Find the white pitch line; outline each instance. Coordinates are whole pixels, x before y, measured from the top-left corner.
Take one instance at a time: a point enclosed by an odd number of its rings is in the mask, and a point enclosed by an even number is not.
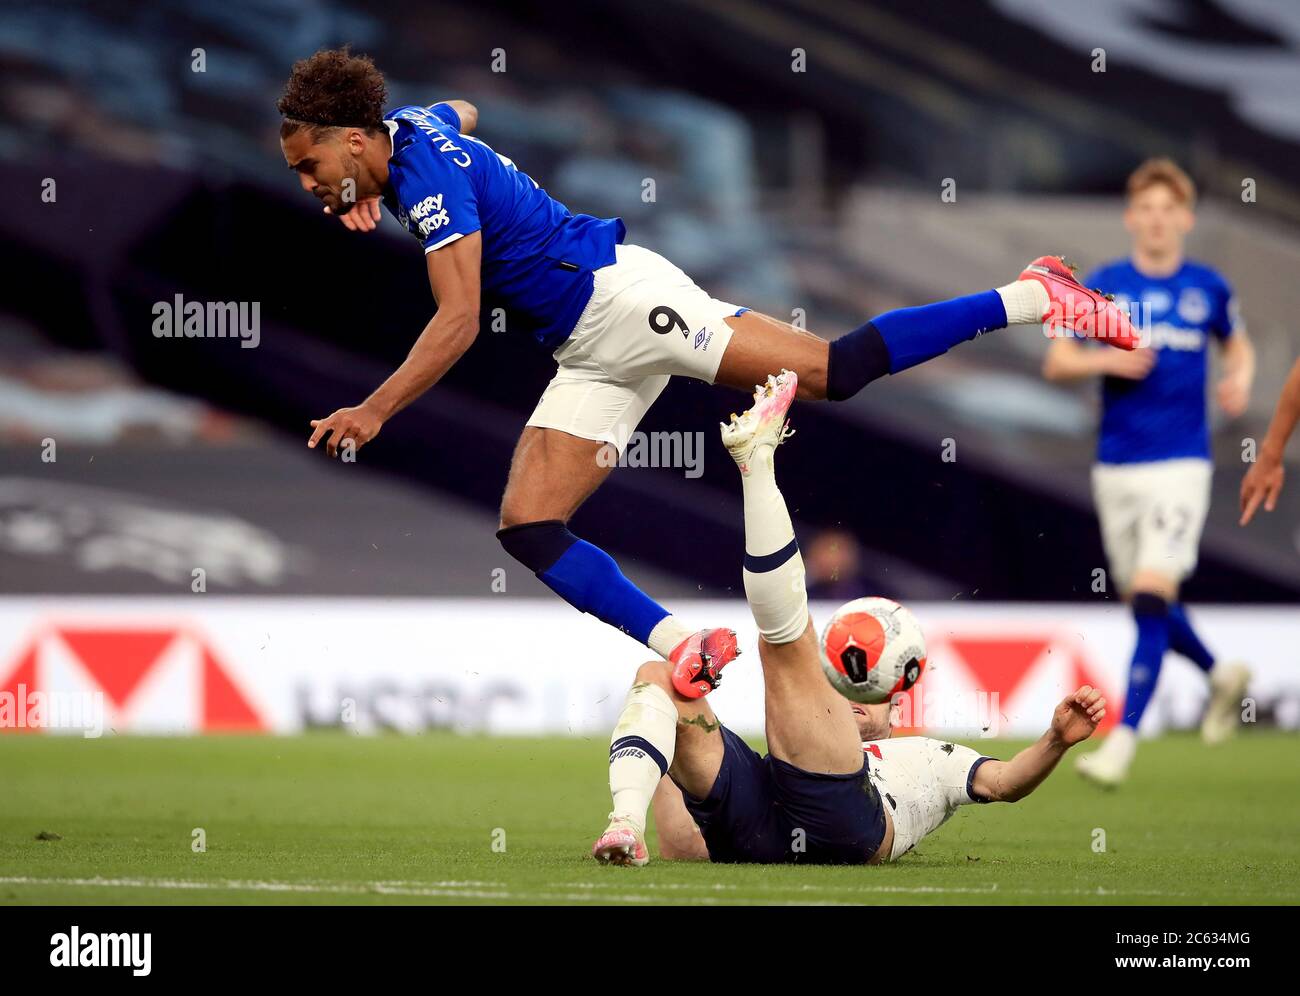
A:
[[[1122,891],[1104,888],[1060,890],[1008,889],[995,883],[985,886],[939,886],[923,885],[913,886],[884,884],[868,885],[821,886],[813,884],[792,884],[788,886],[765,884],[740,885],[725,883],[647,883],[638,883],[639,888],[655,890],[743,890],[747,892],[809,893],[832,895],[843,895],[848,893],[912,894],[1034,895],[1110,897],[1123,896],[1186,897],[1189,893],[1154,890],[1140,890]],[[575,882],[571,883],[547,883],[551,887],[558,887],[597,890],[621,887],[617,883]]]
[[[297,882],[253,880],[188,880],[136,878],[49,878],[26,876],[0,877],[0,885],[89,888],[151,889],[189,891],[244,891],[293,894],[372,895],[400,897],[598,903],[657,903],[676,897],[685,902],[708,905],[861,905],[856,895],[978,895],[1062,897],[1136,897],[1187,898],[1192,894],[1157,890],[1069,889],[1007,889],[995,883],[987,886],[956,886],[869,884],[826,887],[812,884],[773,885],[769,884],[622,882],[547,882],[544,891],[514,890],[505,883],[473,880],[451,880],[430,882],[388,881],[341,883]],[[786,894],[783,898],[767,900],[734,895],[737,891]],[[1294,893],[1279,893],[1254,897],[1260,900],[1294,900]],[[789,894],[806,895],[807,899],[791,898]]]
[[[512,892],[505,888],[495,891],[449,887],[458,883],[448,883],[443,887],[427,884],[379,882],[326,884],[241,880],[217,880],[209,881],[125,878],[44,878],[23,876],[0,877],[0,884],[84,888],[133,888],[192,891],[251,891],[287,893],[346,895],[378,895],[423,898],[446,898],[597,903],[655,903],[663,901],[664,896],[629,892],[619,893],[522,891]],[[831,901],[814,901],[806,903],[797,901],[728,900],[711,897],[691,897],[692,902],[709,905],[724,903],[738,905],[847,905]]]
[[[0,884],[104,888],[148,888],[164,890],[217,891],[248,891],[319,894],[368,894],[476,898],[509,898],[512,894],[504,889],[489,891],[472,886],[495,886],[499,883],[458,882],[414,884],[381,882],[328,884],[324,883],[302,883],[248,880],[216,880],[208,881],[130,878],[46,878],[15,876],[0,878]]]

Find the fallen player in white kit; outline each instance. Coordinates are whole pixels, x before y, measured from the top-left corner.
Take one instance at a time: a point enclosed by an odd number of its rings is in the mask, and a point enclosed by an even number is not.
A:
[[[774,478],[774,449],[790,434],[785,416],[796,391],[797,377],[786,370],[756,390],[754,407],[722,428],[722,439],[741,470],[745,513],[744,589],[760,633],[759,654],[764,672],[767,756],[761,756],[721,724],[704,698],[686,699],[674,688],[671,663],[660,660],[641,665],[614,731],[610,749],[611,822],[592,849],[598,862],[638,866],[648,863],[644,824],[652,799],[662,858],[723,862],[876,863],[901,857],[966,802],[1015,801],[1035,790],[1070,747],[1090,737],[1105,712],[1100,692],[1085,685],[1066,697],[1055,710],[1050,728],[1037,742],[1003,763],[962,746],[922,737],[890,739],[889,704],[861,706],[842,698],[824,677],[803,583],[804,570],[788,511]]]

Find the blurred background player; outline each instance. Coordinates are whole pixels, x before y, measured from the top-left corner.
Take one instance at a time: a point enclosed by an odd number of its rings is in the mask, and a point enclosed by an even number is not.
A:
[[[674,688],[667,663],[651,662],[640,667],[611,738],[609,778],[613,805],[609,825],[592,849],[600,862],[642,867],[650,860],[644,837],[647,810],[653,804],[662,857],[722,862],[862,864],[898,859],[968,802],[1018,801],[1042,783],[1070,747],[1090,736],[1104,715],[1105,701],[1091,686],[1080,687],[1057,706],[1050,729],[1036,742],[1005,763],[957,745],[921,736],[874,744],[890,736],[889,703],[866,707],[845,700],[824,677],[804,584],[805,570],[785,500],[775,481],[774,451],[791,433],[785,417],[798,385],[796,375],[785,370],[756,391],[752,408],[722,427],[722,439],[741,471],[745,521],[744,589],[759,632],[759,657],[763,669],[768,756],[759,756],[739,735],[723,726],[705,700],[684,698]]]
[[[1250,677],[1244,664],[1218,662],[1196,632],[1179,597],[1180,586],[1193,571],[1209,504],[1212,468],[1206,398],[1210,341],[1220,344],[1224,371],[1216,390],[1217,405],[1232,419],[1246,411],[1254,375],[1254,355],[1228,282],[1214,269],[1184,257],[1184,243],[1194,224],[1195,188],[1189,176],[1170,159],[1144,161],[1128,178],[1124,223],[1132,238],[1131,256],[1095,269],[1083,282],[1115,296],[1117,303],[1129,309],[1144,346],[1132,352],[1093,349],[1069,336],[1055,339],[1043,364],[1046,378],[1056,381],[1098,376],[1102,377],[1102,415],[1092,488],[1112,582],[1129,602],[1138,630],[1120,722],[1097,751],[1079,758],[1078,771],[1095,782],[1112,786],[1125,780],[1136,751],[1138,727],[1156,686],[1165,651],[1171,648],[1208,674],[1212,696],[1201,727],[1206,742],[1218,742],[1235,732],[1239,704]]]
[[[1283,457],[1287,443],[1300,417],[1300,360],[1296,361],[1291,370],[1278,402],[1264,441],[1260,445],[1256,460],[1245,475],[1241,489],[1241,526],[1248,525],[1261,504],[1268,513],[1274,511],[1284,483],[1284,470]]]
[[[713,298],[664,257],[641,247],[623,245],[624,222],[572,213],[505,158],[471,135],[479,120],[476,108],[463,100],[385,109],[387,82],[369,58],[327,49],[296,63],[279,102],[281,151],[304,188],[355,231],[372,229],[377,198],[423,246],[428,280],[438,307],[402,364],[364,401],[313,421],[309,445],[353,453],[376,436],[385,422],[441,380],[476,340],[483,298],[505,309],[509,332],[525,333],[552,351],[559,368],[518,439],[502,501],[498,537],[506,551],[570,604],[627,633],[674,664],[674,680],[684,695],[705,695],[736,652],[734,634],[722,628],[693,632],[630,581],[606,552],[571,533],[567,522],[616,465],[607,448],[622,448],[673,374],[745,388],[783,364],[801,374],[806,397],[844,401],[882,375],[903,371],[995,328],[1052,321],[1131,349],[1129,321],[1109,301],[1079,285],[1058,259],[1042,256],[1004,287],[929,305],[888,311],[831,342],[776,319]]]
[[[806,548],[807,577],[805,582],[810,599],[846,602],[884,587],[865,577],[861,565],[862,546],[851,531],[841,528],[819,530],[810,539]]]

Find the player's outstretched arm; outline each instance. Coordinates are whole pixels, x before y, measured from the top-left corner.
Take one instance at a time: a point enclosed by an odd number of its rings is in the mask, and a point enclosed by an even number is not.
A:
[[[1105,714],[1105,701],[1098,690],[1085,685],[1064,699],[1056,708],[1050,728],[1036,743],[1018,753],[1009,761],[987,761],[977,769],[972,784],[973,793],[977,796],[992,801],[1014,802],[1028,795],[1044,781],[1070,747],[1089,738]]]
[[[313,448],[322,441],[332,458],[347,439],[353,440],[353,449],[358,449],[377,435],[386,420],[406,406],[439,381],[473,343],[479,328],[481,234],[476,232],[426,255],[427,271],[438,309],[399,368],[359,406],[338,410],[325,419],[311,421],[313,432],[307,445]]]
[[[1261,504],[1268,513],[1275,509],[1284,481],[1283,453],[1300,417],[1300,360],[1296,360],[1278,402],[1266,436],[1260,447],[1256,461],[1247,472],[1241,486],[1241,513],[1240,525],[1245,526],[1250,522]]]

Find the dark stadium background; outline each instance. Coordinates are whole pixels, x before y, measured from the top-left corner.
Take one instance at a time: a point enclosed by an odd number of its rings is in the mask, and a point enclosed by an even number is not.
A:
[[[0,306],[1,473],[28,480],[46,405],[58,410],[65,458],[41,469],[39,496],[10,497],[3,522],[41,502],[55,519],[100,487],[198,514],[234,513],[313,565],[258,579],[236,569],[221,590],[246,593],[477,594],[501,556],[490,533],[512,443],[552,367],[536,346],[487,333],[440,387],[387,426],[356,469],[329,466],[302,447],[307,420],[361,399],[401,357],[431,311],[419,256],[392,223],[362,239],[320,215],[282,167],[273,104],[292,59],[349,40],[389,73],[393,102],[464,96],[482,107],[481,133],[576,210],[625,216],[632,240],[665,251],[715,293],[785,316],[802,307],[811,329],[833,337],[876,312],[1002,282],[1033,254],[1061,250],[1089,265],[1125,249],[1116,196],[1135,161],[1159,151],[1184,160],[1204,187],[1203,219],[1193,249],[1237,278],[1262,364],[1250,416],[1215,432],[1221,467],[1201,566],[1188,594],[1217,601],[1291,601],[1300,593],[1296,505],[1242,533],[1233,518],[1242,436],[1260,433],[1294,343],[1295,283],[1268,279],[1300,257],[1296,136],[1238,115],[1230,96],[1115,59],[1101,75],[1079,54],[997,3],[621,2],[552,4],[211,2],[17,4],[3,15],[0,250],[10,292]],[[999,334],[840,407],[803,406],[800,444],[785,463],[802,534],[833,528],[857,538],[862,587],[905,598],[1092,600],[1091,571],[1102,562],[1087,486],[1094,387],[1061,391],[1036,377],[1043,343]],[[729,592],[740,542],[738,495],[724,460],[707,458],[699,481],[672,470],[623,470],[578,514],[577,527],[667,594]],[[0,547],[0,590],[11,592],[166,592],[171,582],[146,569],[86,570],[70,541],[52,553],[11,539]],[[180,293],[191,299],[260,301],[262,345],[243,351],[232,341],[154,339],[149,307]],[[643,428],[704,432],[743,401],[736,393],[674,382]],[[1198,43],[1263,54],[1283,44],[1221,4],[1187,4]],[[789,72],[791,37],[810,39],[806,73]],[[1239,176],[1258,177],[1258,203],[1240,203]],[[956,467],[937,460],[944,438],[958,441]],[[1265,231],[1275,252],[1241,244],[1254,231]],[[944,178],[957,179],[957,203],[939,203]],[[44,177],[58,181],[54,204],[38,197]],[[639,198],[645,176],[657,180],[656,203]],[[505,50],[506,73],[489,71],[492,50]],[[193,48],[205,49],[206,72],[191,71]]]

